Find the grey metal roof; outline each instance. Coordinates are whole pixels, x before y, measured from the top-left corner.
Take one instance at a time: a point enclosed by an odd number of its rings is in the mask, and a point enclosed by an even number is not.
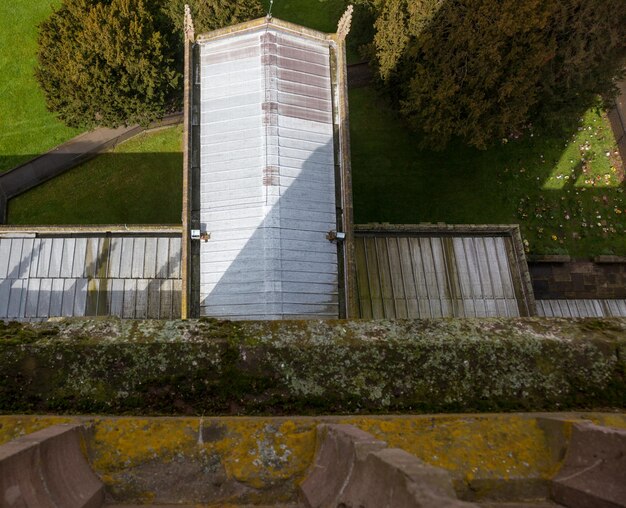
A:
[[[516,317],[526,313],[524,304],[520,308],[518,281],[515,274],[516,262],[512,255],[513,251],[511,236],[431,235],[413,235],[406,232],[394,234],[383,232],[365,234],[361,232],[356,234],[356,263],[360,318],[495,317]]]
[[[336,229],[334,146],[333,141],[333,116],[329,42],[282,31],[271,25],[259,30],[234,34],[218,39],[200,41],[200,62],[201,224],[211,234],[210,241],[200,243],[200,314],[235,319],[279,319],[293,317],[338,317],[338,268],[337,247],[326,239],[327,232]]]
[[[560,299],[556,300],[537,300],[537,312],[539,316],[548,317],[626,317],[626,300],[622,299]]]
[[[93,316],[117,316],[125,318],[174,318],[180,316],[180,282],[181,234],[107,234],[98,233],[54,234],[19,232],[0,233],[0,319],[33,320],[54,317]]]

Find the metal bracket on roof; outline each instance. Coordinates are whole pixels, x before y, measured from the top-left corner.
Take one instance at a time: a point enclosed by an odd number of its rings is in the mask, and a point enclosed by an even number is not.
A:
[[[207,243],[211,236],[210,232],[202,231],[200,229],[191,229],[190,233],[191,235],[191,239],[194,240],[202,240]]]
[[[344,232],[339,232],[332,230],[326,234],[326,239],[327,239],[331,242],[337,242],[344,241],[346,236]]]

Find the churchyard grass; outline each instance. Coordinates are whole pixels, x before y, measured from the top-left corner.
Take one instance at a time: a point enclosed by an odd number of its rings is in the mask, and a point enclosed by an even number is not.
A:
[[[350,91],[351,140],[355,218],[357,223],[373,222],[412,223],[426,222],[508,224],[520,224],[529,252],[535,254],[552,254],[567,253],[578,258],[604,254],[626,255],[626,201],[623,167],[619,158],[614,137],[606,117],[592,110],[586,112],[580,122],[563,132],[528,132],[523,139],[504,140],[489,150],[481,151],[454,144],[440,152],[417,149],[417,138],[371,88],[359,88]]]
[[[53,6],[60,4],[59,0],[14,0],[0,2],[0,91],[0,173],[28,160],[46,151],[78,134],[78,130],[68,128],[46,109],[45,102],[34,76],[37,46],[37,25],[49,15]]]
[[[118,146],[110,152],[103,154],[32,190],[9,201],[9,224],[175,224],[181,222],[182,188],[182,125],[149,132],[145,132]]]
[[[288,21],[321,31],[330,33],[336,31],[338,21],[346,7],[344,0],[275,0],[271,11],[274,17]],[[269,0],[263,0],[263,4],[266,10],[269,8]]]

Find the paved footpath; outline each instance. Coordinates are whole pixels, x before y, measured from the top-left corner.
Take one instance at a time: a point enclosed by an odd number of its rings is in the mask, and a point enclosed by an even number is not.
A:
[[[80,135],[57,147],[52,150],[6,172],[0,174],[0,224],[5,224],[8,200],[38,185],[59,175],[81,163],[94,157],[105,150],[113,147],[145,130],[142,126],[135,125],[128,127],[120,127],[116,129],[100,128]],[[166,117],[160,122],[150,125],[149,128],[153,128],[175,124],[182,122],[182,114],[174,114]]]

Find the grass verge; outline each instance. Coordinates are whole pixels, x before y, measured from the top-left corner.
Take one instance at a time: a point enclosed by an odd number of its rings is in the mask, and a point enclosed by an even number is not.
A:
[[[346,8],[346,4],[344,0],[274,0],[274,4],[272,7],[272,14],[274,17],[288,21],[321,31],[331,33],[336,31],[338,21]],[[263,0],[263,4],[266,10],[269,9],[269,0]]]
[[[9,201],[9,224],[155,224],[181,223],[182,189],[182,125],[141,134],[109,151],[22,195]]]
[[[37,47],[37,27],[61,1],[55,0],[16,0],[0,2],[0,68],[2,72],[0,78],[0,173],[28,160],[71,138],[81,131],[68,128],[46,109],[44,98],[34,77]]]

